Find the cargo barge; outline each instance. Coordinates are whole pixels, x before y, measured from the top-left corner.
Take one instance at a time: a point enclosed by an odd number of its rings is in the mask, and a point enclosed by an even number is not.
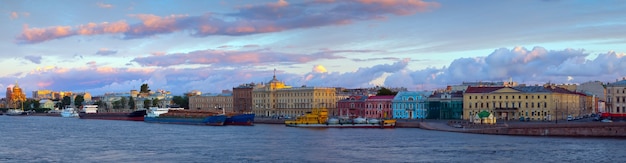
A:
[[[254,121],[255,114],[253,113],[230,113],[226,114],[227,117],[224,124],[225,125],[233,125],[248,126],[252,126]]]
[[[198,125],[221,126],[223,126],[226,120],[227,116],[223,114],[219,114],[214,112],[203,111],[181,110],[169,110],[164,113],[156,114],[148,113],[152,116],[145,116],[144,121],[150,123],[158,123],[175,124]]]

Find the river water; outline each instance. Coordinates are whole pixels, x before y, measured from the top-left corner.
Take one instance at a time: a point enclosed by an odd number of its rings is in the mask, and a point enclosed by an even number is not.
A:
[[[487,135],[456,133],[403,128],[391,129],[319,129],[291,128],[280,125],[230,126],[203,126],[158,124],[124,121],[89,120],[56,117],[34,116],[22,117],[0,116],[0,162],[191,162],[498,162],[626,162],[626,139],[590,138],[534,137]]]

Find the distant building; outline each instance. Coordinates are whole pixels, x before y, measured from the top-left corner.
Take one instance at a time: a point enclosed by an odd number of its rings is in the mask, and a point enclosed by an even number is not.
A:
[[[353,118],[360,117],[358,116],[364,117],[365,113],[364,115],[365,102],[369,96],[363,95],[353,95],[341,100],[337,101],[338,116],[350,117]]]
[[[395,119],[425,119],[427,114],[427,101],[428,97],[433,93],[429,91],[402,91],[397,93],[392,101],[393,117]]]
[[[599,100],[606,101],[606,90],[604,86],[604,83],[597,81],[594,81],[590,82],[586,82],[579,85],[576,90],[578,92],[580,92],[592,95],[599,98]]]
[[[16,82],[14,86],[9,90],[9,88],[7,88],[7,96],[9,108],[15,108],[22,107],[23,102],[26,101],[26,96],[23,92],[21,88],[19,86],[17,82]]]
[[[626,114],[626,79],[612,83],[607,84],[606,90],[607,94],[606,99],[607,99],[606,104],[606,110],[605,108],[606,113],[615,114]]]
[[[464,105],[463,110],[463,119],[468,120],[484,110],[493,115],[500,120],[517,120],[540,121],[563,120],[570,116],[581,116],[589,113],[581,113],[584,102],[581,102],[581,94],[569,91],[563,88],[549,85],[547,86],[530,86],[508,87],[468,87],[463,96]]]
[[[210,111],[221,112],[223,108],[225,112],[232,112],[233,110],[233,95],[231,94],[226,94],[220,93],[222,94],[206,94],[191,96],[189,98],[189,109],[196,110],[205,110]]]
[[[367,118],[393,118],[392,107],[392,102],[395,96],[391,95],[384,95],[382,96],[371,96],[366,99],[365,103],[366,107],[364,110],[364,117]]]
[[[427,119],[462,119],[463,115],[463,91],[456,90],[450,89],[440,90],[434,92],[428,99],[428,106]]]
[[[295,88],[284,84],[284,82],[278,81],[275,74],[272,79],[266,84],[261,83],[252,90],[252,110],[257,116],[278,117],[284,116],[285,117],[293,117],[304,114],[311,111],[314,108],[326,108],[331,116],[337,114],[336,101],[336,88],[314,87],[299,87]]]
[[[249,84],[243,84],[237,87],[234,87],[232,93],[233,91],[233,97],[232,95],[233,101],[233,110],[236,112],[252,112],[252,108],[253,104],[252,99],[253,101],[252,95],[252,91],[256,85],[257,84],[251,83]]]

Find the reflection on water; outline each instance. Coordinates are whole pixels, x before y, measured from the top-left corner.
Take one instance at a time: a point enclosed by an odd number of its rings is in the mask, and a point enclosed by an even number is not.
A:
[[[626,152],[622,152],[626,144],[624,139],[528,137],[454,133],[413,129],[319,129],[289,128],[281,125],[229,126],[196,126],[161,124],[125,121],[87,120],[51,117],[22,117],[0,116],[0,162],[622,162],[626,161]]]

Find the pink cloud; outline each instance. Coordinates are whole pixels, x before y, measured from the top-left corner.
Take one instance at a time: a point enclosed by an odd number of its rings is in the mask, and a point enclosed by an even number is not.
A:
[[[238,12],[216,16],[208,14],[198,16],[178,15],[160,16],[149,14],[138,14],[129,16],[139,19],[139,23],[130,25],[123,21],[112,23],[91,23],[77,26],[73,32],[69,26],[64,26],[65,32],[59,30],[55,27],[24,29],[21,35],[16,38],[20,43],[36,43],[76,35],[117,34],[123,34],[125,39],[131,39],[142,38],[160,34],[165,34],[187,30],[194,37],[204,37],[212,35],[245,35],[276,32],[288,30],[334,25],[346,25],[356,21],[377,20],[384,19],[388,16],[393,15],[400,16],[409,15],[430,10],[439,6],[437,2],[427,2],[420,0],[350,0],[331,2],[310,1],[292,5],[283,0],[260,5],[250,5],[239,8]]]
[[[324,59],[340,59],[345,57],[335,55],[334,51],[321,52],[310,54],[294,54],[268,51],[266,50],[244,51],[211,50],[210,50],[203,50],[186,53],[177,53],[158,56],[154,56],[138,57],[132,60],[132,62],[136,62],[143,66],[155,66],[164,67],[188,64],[224,65],[225,66],[244,66],[273,63],[289,64],[304,63]]]

